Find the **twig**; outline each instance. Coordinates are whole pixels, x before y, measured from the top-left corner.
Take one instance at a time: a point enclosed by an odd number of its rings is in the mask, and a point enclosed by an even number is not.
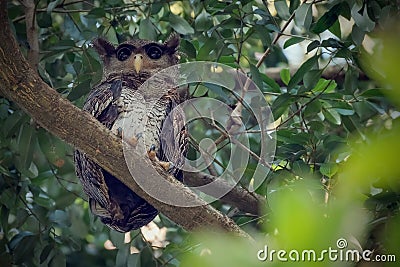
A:
[[[33,69],[38,73],[39,55],[39,47],[38,28],[36,18],[36,5],[34,0],[20,0],[20,3],[24,6],[25,14],[26,19],[25,19],[27,34],[27,40],[29,45],[27,59]]]
[[[304,108],[312,102],[319,98],[329,87],[334,80],[335,79],[333,79],[329,81],[320,93],[319,93],[313,97],[308,101],[304,104],[299,107],[298,110],[293,113],[286,119],[277,126],[276,129],[278,129],[283,125],[287,123],[289,121],[295,116],[301,112]],[[343,69],[343,68],[337,73],[339,74]]]
[[[69,183],[76,183],[72,181],[68,181],[59,176],[54,168],[48,160],[48,164],[52,173],[56,179],[57,181],[63,189],[69,193],[70,193],[76,196],[77,197],[82,199],[86,201],[84,197],[74,192],[69,190],[61,181],[62,180],[67,181]]]
[[[272,45],[268,47],[259,60],[256,65],[257,68],[259,68],[265,59],[269,54],[271,51],[271,47],[275,45],[278,41],[281,36],[284,35],[284,32],[287,28],[293,19],[294,19],[296,12],[293,12],[289,18],[283,26],[281,30],[275,37],[271,44]],[[302,4],[306,2],[308,0],[303,0],[302,3]],[[313,4],[315,2],[314,0]]]

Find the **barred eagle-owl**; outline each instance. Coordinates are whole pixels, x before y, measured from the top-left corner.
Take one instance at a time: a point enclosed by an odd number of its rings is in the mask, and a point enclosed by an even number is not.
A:
[[[115,134],[125,139],[139,140],[144,133],[146,137],[143,145],[147,147],[149,157],[153,160],[157,159],[160,164],[169,162],[166,156],[167,152],[174,157],[175,164],[170,165],[169,172],[175,176],[178,180],[182,180],[182,173],[178,166],[186,149],[186,137],[183,119],[180,115],[170,120],[167,126],[166,119],[170,112],[179,104],[180,100],[176,88],[166,90],[162,81],[150,90],[159,90],[163,91],[162,97],[153,103],[150,112],[146,108],[145,98],[138,97],[137,90],[142,84],[157,72],[178,63],[177,49],[179,45],[179,35],[173,35],[163,44],[145,40],[132,40],[124,42],[116,47],[105,39],[99,38],[93,41],[93,46],[98,53],[103,63],[103,77],[99,84],[92,89],[82,109],[92,115]],[[156,209],[121,182],[80,151],[76,149],[74,156],[77,174],[88,197],[91,212],[100,218],[102,222],[111,228],[121,232],[126,232],[140,227],[150,222],[159,213]],[[124,124],[125,117],[130,117],[131,123],[129,133],[134,136],[126,136]],[[135,121],[141,122],[145,120],[145,133],[135,129]],[[169,127],[166,131],[162,131],[163,127]]]

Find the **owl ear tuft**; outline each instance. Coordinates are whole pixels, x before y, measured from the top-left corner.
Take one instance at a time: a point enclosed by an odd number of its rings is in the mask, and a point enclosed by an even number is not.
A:
[[[172,33],[165,42],[164,44],[167,48],[169,53],[172,54],[176,52],[179,46],[180,40],[180,38],[178,34],[176,33]]]
[[[114,45],[109,42],[108,40],[101,38],[97,38],[92,41],[92,44],[95,49],[102,59],[104,59],[104,57],[109,57],[115,54],[115,49]]]

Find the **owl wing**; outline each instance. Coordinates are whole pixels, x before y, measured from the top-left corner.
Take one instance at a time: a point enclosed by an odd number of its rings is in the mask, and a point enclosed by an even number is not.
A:
[[[119,113],[118,112],[117,100],[120,98],[122,90],[122,80],[115,80],[112,82],[103,83],[94,88],[88,97],[84,105],[83,110],[87,111],[98,120],[108,128],[110,129],[117,118]]]
[[[185,123],[185,116],[183,111],[180,107],[181,100],[177,92],[173,91],[174,92],[170,92],[168,96],[171,100],[168,107],[166,111],[166,117],[161,126],[162,130],[160,136],[160,160],[165,161],[173,162],[174,165],[170,172],[173,175],[179,180],[182,181],[183,179],[183,174],[181,169],[184,164],[187,151],[188,143],[187,139],[188,139],[187,129]]]
[[[114,217],[105,209],[101,209],[97,203],[102,207],[108,207],[111,205],[111,201],[109,197],[108,187],[105,180],[105,170],[104,170],[92,160],[78,150],[75,150],[74,157],[76,168],[76,173],[82,183],[84,191],[88,195],[91,209],[93,213],[102,217]],[[94,88],[89,95],[83,107],[83,110],[87,111],[108,128],[111,128],[118,115],[117,101],[121,94],[122,87],[122,83],[120,80],[116,80],[111,83],[104,83],[100,84]]]

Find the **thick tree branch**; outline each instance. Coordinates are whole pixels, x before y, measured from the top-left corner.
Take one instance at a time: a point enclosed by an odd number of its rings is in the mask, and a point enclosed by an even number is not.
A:
[[[248,236],[231,220],[208,205],[175,179],[167,174],[160,175],[154,168],[150,161],[142,155],[131,153],[131,159],[135,165],[133,172],[133,177],[144,177],[153,184],[159,191],[183,202],[199,205],[195,207],[182,207],[164,203],[148,195],[136,182],[131,176],[123,155],[121,140],[113,134],[90,115],[74,106],[68,101],[62,98],[59,94],[44,83],[23,57],[19,50],[15,39],[10,30],[7,13],[7,1],[0,1],[0,39],[8,42],[0,42],[0,93],[17,104],[38,123],[47,130],[85,153],[92,158],[105,169],[117,177],[140,196],[153,205],[169,218],[188,230],[204,228],[219,228],[243,236]],[[166,188],[157,188],[160,179],[165,179],[170,186]]]
[[[193,186],[200,186],[208,184],[213,182],[215,185],[209,191],[204,190],[203,192],[211,196],[219,196],[219,192],[223,192],[230,191],[220,199],[223,202],[231,205],[238,208],[241,211],[250,213],[256,215],[260,215],[262,208],[266,207],[267,203],[266,199],[255,193],[250,192],[240,187],[235,187],[231,190],[229,189],[233,187],[231,185],[223,181],[219,181],[215,184],[215,177],[204,173],[196,173],[184,172],[184,181],[186,185]]]

